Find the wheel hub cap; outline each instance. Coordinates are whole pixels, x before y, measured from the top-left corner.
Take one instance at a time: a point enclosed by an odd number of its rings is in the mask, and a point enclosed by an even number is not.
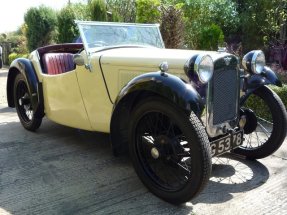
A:
[[[155,147],[151,149],[151,154],[154,159],[158,159],[160,155],[158,149],[157,151],[157,147],[156,149]]]
[[[19,104],[20,106],[29,104],[30,102],[29,95],[26,93],[24,96],[19,99]]]

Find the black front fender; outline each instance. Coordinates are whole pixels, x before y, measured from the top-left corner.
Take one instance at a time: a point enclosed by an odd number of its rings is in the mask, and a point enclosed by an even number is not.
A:
[[[281,87],[282,87],[282,83],[281,82],[278,78],[274,71],[268,67],[264,67],[264,69],[262,73],[258,75],[258,74],[253,75],[248,78],[247,81],[247,89],[256,89],[262,86],[267,85],[275,85]]]
[[[157,95],[165,98],[170,101],[189,114],[192,110],[197,116],[200,116],[204,106],[203,101],[201,97],[195,89],[191,85],[186,83],[182,80],[176,76],[169,74],[165,73],[163,74],[159,72],[151,72],[153,73],[148,73],[137,77],[130,81],[121,91],[118,96],[114,105],[114,110],[118,108],[118,106],[125,97],[133,93],[147,92],[151,92]]]
[[[14,82],[17,74],[20,73],[24,76],[28,85],[28,89],[32,97],[31,101],[32,103],[33,109],[36,115],[41,116],[44,114],[42,98],[42,89],[37,76],[33,65],[31,61],[25,58],[18,58],[11,63],[8,74],[7,81],[7,98],[8,106],[11,107],[15,107],[14,100]]]
[[[193,111],[199,118],[204,108],[204,104],[202,98],[195,89],[191,85],[186,83],[179,78],[173,75],[166,73],[163,74],[159,72],[153,72],[151,73],[147,73],[139,76],[130,81],[121,91],[118,96],[114,105],[114,109],[112,114],[111,123],[111,129],[110,127],[112,142],[113,150],[115,154],[119,154],[122,150],[122,146],[128,141],[128,127],[129,117],[132,109],[139,100],[143,99],[148,96],[159,96],[168,100],[188,115]]]
[[[241,98],[240,104],[243,104],[252,93],[257,89],[265,85],[275,85],[279,87],[282,87],[282,83],[278,78],[274,71],[268,67],[265,66],[263,72],[260,74],[255,74],[247,78],[245,81],[244,91],[247,93],[242,97]]]

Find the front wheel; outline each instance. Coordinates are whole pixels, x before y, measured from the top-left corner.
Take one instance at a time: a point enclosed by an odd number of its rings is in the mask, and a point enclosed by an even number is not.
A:
[[[165,100],[157,97],[153,97],[141,101],[134,109],[132,113],[129,132],[129,145],[130,155],[136,172],[141,180],[150,191],[159,197],[173,204],[180,204],[185,202],[196,196],[203,188],[209,179],[211,170],[211,155],[208,137],[203,126],[195,114],[191,112],[190,116],[184,113],[177,107]]]
[[[254,92],[247,100],[243,105],[242,109],[247,115],[247,123],[244,128],[245,133],[245,140],[241,146],[233,151],[238,154],[243,155],[250,159],[258,159],[266,157],[270,155],[276,151],[282,144],[286,136],[287,121],[286,110],[284,105],[278,95],[268,87],[264,86],[254,91]]]
[[[17,112],[19,118],[21,123],[25,129],[32,131],[34,131],[40,127],[42,120],[42,118],[36,117],[33,109],[31,99],[31,95],[28,89],[28,86],[26,81],[24,77],[20,72],[16,77],[15,79],[14,86],[14,101]]]

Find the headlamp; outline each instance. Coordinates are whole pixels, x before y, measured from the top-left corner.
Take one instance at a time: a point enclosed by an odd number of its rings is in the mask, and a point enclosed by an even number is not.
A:
[[[261,74],[263,70],[265,65],[266,65],[265,58],[265,57],[264,53],[260,50],[256,50],[248,53],[243,57],[242,64],[245,70],[246,70],[251,73],[257,74]]]
[[[209,55],[201,54],[199,55],[198,55],[195,61],[194,66],[194,71],[197,72],[199,79],[202,83],[206,83],[211,79],[213,75],[214,65],[212,58]]]

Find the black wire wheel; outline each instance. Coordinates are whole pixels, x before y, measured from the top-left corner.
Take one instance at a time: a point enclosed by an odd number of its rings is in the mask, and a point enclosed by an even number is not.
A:
[[[14,101],[17,112],[19,118],[21,123],[25,129],[32,131],[34,131],[40,127],[43,118],[39,118],[35,117],[35,116],[31,100],[31,95],[28,89],[28,86],[26,80],[23,75],[20,73],[16,76],[14,84]]]
[[[245,139],[242,146],[241,146],[233,151],[238,154],[243,155],[250,159],[258,159],[266,157],[270,155],[276,151],[282,144],[286,136],[287,121],[286,110],[284,105],[278,95],[274,91],[267,87],[263,86],[254,91],[254,92],[245,102],[242,107],[242,111],[246,113],[247,119],[247,123],[244,128],[245,135],[244,136]]]
[[[211,155],[208,137],[204,128],[196,115],[192,112],[190,116],[186,114],[172,104],[163,99],[157,97],[153,97],[144,100],[135,107],[132,113],[129,132],[129,145],[130,155],[136,172],[143,183],[150,191],[159,197],[173,204],[180,204],[190,200],[198,194],[204,187],[209,180],[211,169]]]

